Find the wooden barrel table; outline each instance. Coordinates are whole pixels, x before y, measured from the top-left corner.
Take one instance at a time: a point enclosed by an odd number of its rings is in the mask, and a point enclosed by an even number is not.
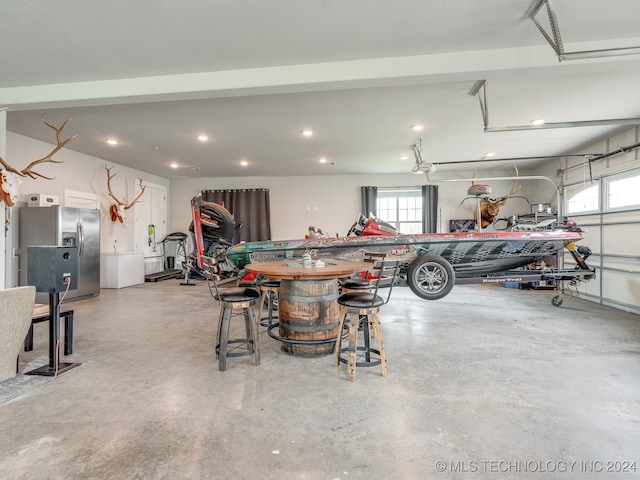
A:
[[[339,307],[337,300],[339,293],[338,278],[346,277],[360,271],[365,271],[371,268],[370,263],[327,259],[323,259],[323,266],[319,267],[313,262],[311,267],[304,267],[299,259],[282,260],[251,263],[245,266],[246,270],[262,274],[266,277],[281,279],[278,302],[279,318],[277,325],[279,335],[275,335],[272,330],[276,325],[269,327],[269,335],[283,342],[282,350],[291,355],[305,357],[313,357],[331,354],[334,348],[339,326]]]
[[[307,280],[303,281],[289,280],[281,280],[278,305],[279,311],[279,333],[281,338],[292,342],[283,344],[283,350],[294,355],[303,356],[318,356],[332,353],[339,323],[339,306],[336,301],[339,295],[338,285],[335,280]]]

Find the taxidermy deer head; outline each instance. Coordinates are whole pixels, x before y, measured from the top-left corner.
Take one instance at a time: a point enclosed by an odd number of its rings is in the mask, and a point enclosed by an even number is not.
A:
[[[21,178],[28,176],[34,180],[38,177],[51,180],[55,177],[49,177],[31,170],[37,165],[43,163],[64,163],[61,161],[55,161],[52,157],[68,143],[71,139],[75,138],[75,135],[61,141],[61,133],[68,121],[66,121],[58,128],[50,124],[44,120],[44,113],[41,120],[56,132],[57,145],[49,154],[42,158],[31,162],[24,170],[18,170],[10,166],[5,160],[0,157],[0,162],[1,166],[0,171],[0,204],[3,200],[7,206],[13,206],[19,197],[18,187],[22,183]]]
[[[485,228],[492,224],[496,218],[501,207],[505,205],[510,196],[518,192],[519,190],[517,179],[514,178],[512,188],[505,196],[494,199],[483,197],[479,198],[480,205],[479,206],[479,212],[475,211],[475,216],[476,224],[480,224],[481,228]],[[518,175],[518,171],[516,166],[516,178]],[[472,185],[475,185],[474,181],[472,179]],[[479,213],[480,218],[477,218]],[[475,171],[474,173],[474,179],[475,177]]]
[[[138,177],[138,179],[141,190],[140,192],[131,203],[127,204],[119,200],[112,192],[110,183],[112,178],[118,173],[111,174],[111,167],[105,167],[107,174],[107,186],[110,197],[117,203],[110,206],[110,219],[115,222],[117,219],[120,223],[124,223],[126,216],[125,211],[132,207],[141,197],[146,189],[146,185],[143,185],[142,178]]]

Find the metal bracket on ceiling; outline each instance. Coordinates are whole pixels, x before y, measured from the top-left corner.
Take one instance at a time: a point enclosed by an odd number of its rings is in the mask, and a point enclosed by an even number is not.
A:
[[[558,57],[558,61],[570,60],[616,56],[636,54],[640,54],[640,47],[629,47],[595,50],[571,52],[565,52],[560,33],[559,26],[553,5],[552,0],[539,0],[529,14],[530,18],[547,41],[551,46]],[[546,7],[547,16],[551,33],[549,33],[537,18],[543,7]]]
[[[487,106],[486,91],[486,80],[478,80],[474,85],[468,94],[472,96],[477,96],[479,101],[485,132],[489,125],[488,110]]]
[[[489,133],[496,132],[531,130],[537,130],[559,128],[568,128],[598,126],[621,125],[640,125],[640,117],[631,118],[609,119],[592,120],[561,122],[549,122],[539,125],[533,125],[529,124],[525,125],[490,127],[489,122],[488,106],[486,88],[486,80],[480,80],[475,82],[469,93],[470,96],[477,96],[479,101],[483,121],[484,131]]]

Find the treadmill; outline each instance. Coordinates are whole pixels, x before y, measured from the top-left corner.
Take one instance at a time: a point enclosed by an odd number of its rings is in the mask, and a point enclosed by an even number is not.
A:
[[[186,248],[187,234],[180,232],[175,232],[166,235],[158,244],[162,244],[164,255],[164,266],[165,270],[155,273],[145,275],[145,282],[156,282],[173,278],[177,278],[182,273],[182,269],[175,269],[175,259],[180,256],[186,259]],[[167,243],[176,241],[176,257],[167,257]]]

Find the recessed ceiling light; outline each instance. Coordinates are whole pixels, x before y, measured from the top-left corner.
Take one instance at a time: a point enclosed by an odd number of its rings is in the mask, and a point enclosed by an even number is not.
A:
[[[408,160],[409,157],[407,155],[403,155],[399,157],[401,158],[399,159],[404,160]]]
[[[324,164],[328,163],[327,162],[327,159],[323,157],[319,159],[319,163]]]
[[[241,162],[240,160],[240,165],[244,167],[246,167],[248,165],[248,161],[244,160],[242,160]]]
[[[109,145],[117,145],[118,143],[119,142],[115,139],[108,139],[107,142]]]
[[[495,153],[493,152],[489,152],[484,154],[483,158],[490,158],[495,157]]]
[[[423,130],[424,126],[419,124],[416,124],[411,126],[411,129],[415,131],[419,131]]]
[[[304,129],[306,130],[302,130],[301,134],[305,137],[311,137],[313,135],[313,131],[309,129]]]
[[[545,124],[546,122],[547,121],[543,118],[537,118],[539,119],[534,119],[530,121],[530,124],[533,126],[541,126]]]
[[[202,142],[205,142],[209,140],[209,137],[206,135],[202,134],[197,136],[197,139]]]
[[[174,162],[173,161],[170,165],[171,168],[176,169],[179,167],[178,163]]]

